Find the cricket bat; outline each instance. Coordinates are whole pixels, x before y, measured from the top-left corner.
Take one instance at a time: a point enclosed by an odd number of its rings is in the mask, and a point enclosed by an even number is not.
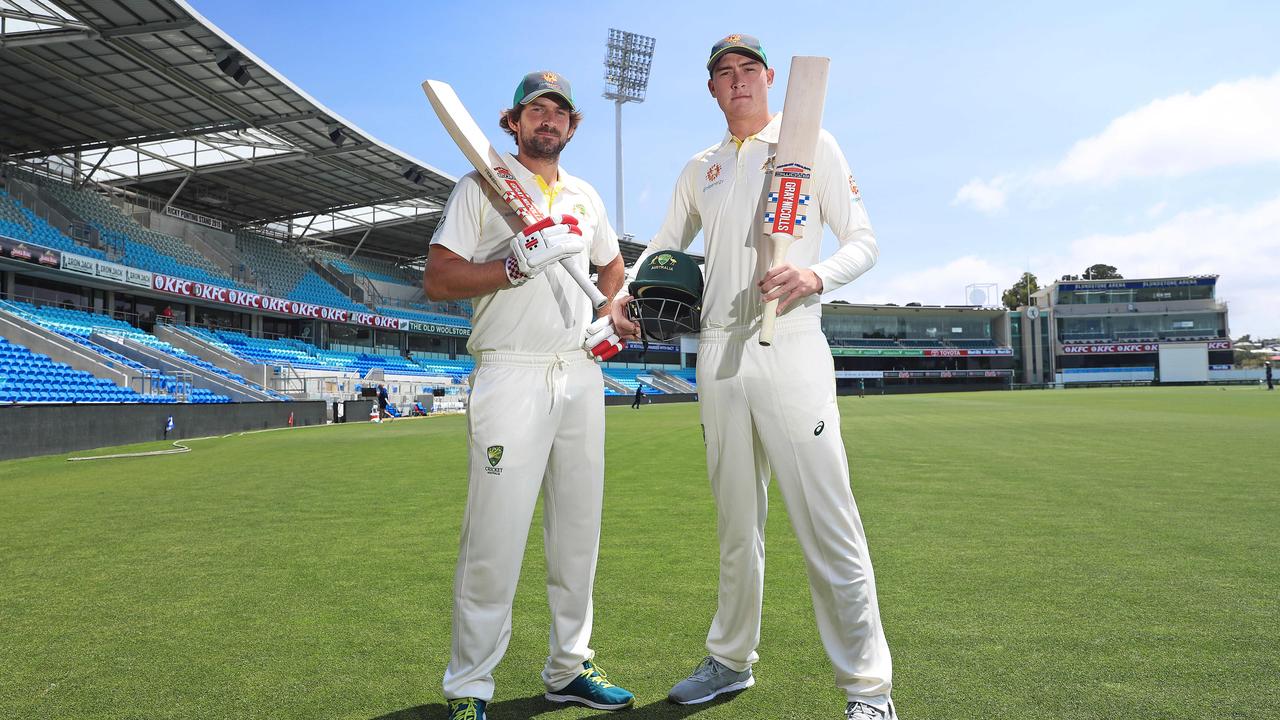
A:
[[[830,58],[797,56],[792,58],[779,136],[765,209],[763,232],[770,240],[771,251],[770,268],[784,262],[790,245],[803,235],[807,212],[811,204],[813,166],[824,106]],[[759,341],[762,346],[770,346],[773,342],[778,302],[775,298],[764,305]]]
[[[510,169],[516,162],[515,158],[494,148],[459,99],[451,86],[441,81],[427,80],[422,86],[441,123],[471,164],[498,193],[515,213],[520,226],[512,225],[513,232],[518,232],[546,217]],[[599,309],[607,303],[606,298],[590,280],[583,269],[570,258],[561,259],[562,266],[590,299],[594,308]]]

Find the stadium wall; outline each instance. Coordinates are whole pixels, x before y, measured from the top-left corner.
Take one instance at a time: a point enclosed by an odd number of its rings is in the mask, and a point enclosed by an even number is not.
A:
[[[61,453],[166,439],[164,429],[169,416],[173,417],[175,429],[167,434],[170,440],[201,437],[253,430],[287,427],[291,413],[297,426],[325,424],[327,403],[320,401],[296,401],[217,404],[103,404],[15,405],[0,407],[0,460]]]
[[[661,404],[687,402],[694,402],[698,399],[695,393],[672,393],[652,394],[646,393],[642,404]],[[606,406],[631,405],[634,401],[634,394],[626,395],[607,395],[604,399]]]
[[[862,392],[867,395],[885,395],[983,391],[1010,390],[1011,386],[1008,380],[997,382],[940,382],[911,384],[905,383],[899,384],[875,382],[867,384]],[[856,384],[837,383],[837,396],[857,396],[860,391]]]

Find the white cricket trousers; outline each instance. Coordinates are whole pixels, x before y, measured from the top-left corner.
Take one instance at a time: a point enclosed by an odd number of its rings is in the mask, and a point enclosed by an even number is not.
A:
[[[835,671],[836,683],[848,697],[887,709],[891,688],[891,659],[881,623],[872,568],[864,531],[851,491],[836,399],[832,357],[818,317],[779,318],[772,347],[759,346],[757,327],[732,330],[705,330],[701,333],[696,372],[711,488],[717,504],[720,565],[718,608],[707,637],[707,649],[713,658],[739,672],[758,661],[765,560],[764,538],[771,467],[776,476],[804,557],[820,636]]]
[[[549,655],[541,677],[549,690],[558,690],[578,676],[584,661],[594,657],[589,644],[592,627],[592,595],[599,539],[603,486],[604,413],[602,372],[586,354],[530,355],[482,352],[473,375],[468,417],[469,453],[469,487],[455,578],[451,655],[442,686],[446,698],[474,697],[490,701],[494,688],[492,672],[504,654],[511,636],[512,606],[538,492],[542,492],[548,599],[551,613]]]

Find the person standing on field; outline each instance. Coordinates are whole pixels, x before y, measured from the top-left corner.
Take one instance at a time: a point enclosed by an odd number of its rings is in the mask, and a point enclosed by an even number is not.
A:
[[[851,491],[836,399],[832,356],[820,326],[820,295],[849,283],[875,265],[879,250],[857,188],[837,141],[823,130],[815,158],[813,196],[807,206],[807,231],[789,250],[786,262],[769,270],[769,239],[762,234],[763,206],[782,117],[769,112],[768,94],[775,75],[757,38],[733,34],[714,44],[707,64],[708,88],[729,125],[722,141],[695,155],[681,172],[666,219],[634,267],[655,251],[686,249],[700,230],[704,236],[706,261],[697,378],[709,476],[717,506],[720,553],[719,601],[706,641],[708,655],[688,678],[674,686],[668,699],[681,704],[703,703],[723,693],[752,687],[760,633],[764,574],[764,534],[771,469],[777,479],[804,554],[819,632],[847,701],[843,717],[852,720],[895,720],[891,694],[891,660],[880,617],[872,568],[864,531]],[[763,348],[758,341],[763,302],[780,299],[774,344]],[[636,337],[636,328],[620,302],[614,304],[614,322],[623,337]],[[819,258],[824,223],[834,234],[841,247],[824,261]]]
[[[550,651],[542,673],[547,699],[613,711],[633,705],[633,694],[612,684],[594,662],[590,640],[593,616],[592,595],[599,541],[604,472],[604,389],[601,371],[585,343],[589,324],[596,329],[609,320],[593,323],[591,304],[560,263],[564,258],[587,270],[588,259],[599,268],[598,288],[608,297],[618,291],[625,272],[617,240],[596,190],[559,167],[559,156],[581,121],[567,79],[544,70],[526,75],[517,86],[512,107],[501,113],[500,126],[517,142],[516,164],[510,168],[548,217],[512,236],[513,210],[473,171],[457,181],[431,244],[424,275],[424,291],[432,301],[474,299],[473,330],[466,347],[476,361],[468,410],[469,482],[454,588],[451,657],[442,682],[452,720],[483,720],[494,691],[493,672],[510,640],[512,607],[530,523],[539,493],[543,495],[548,598],[551,610]]]
[[[377,402],[377,411],[380,419],[394,420],[393,419],[388,409],[389,401],[389,397],[387,389],[384,384],[377,384],[376,392]]]

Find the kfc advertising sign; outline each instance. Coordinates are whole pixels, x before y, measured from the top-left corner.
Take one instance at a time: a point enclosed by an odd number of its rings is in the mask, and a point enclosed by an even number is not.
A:
[[[152,274],[152,288],[158,291],[203,301],[220,303],[250,309],[334,322],[355,324],[393,330],[408,329],[401,327],[409,322],[398,319],[369,313],[345,310],[267,296],[240,290],[230,289],[158,274]]]

